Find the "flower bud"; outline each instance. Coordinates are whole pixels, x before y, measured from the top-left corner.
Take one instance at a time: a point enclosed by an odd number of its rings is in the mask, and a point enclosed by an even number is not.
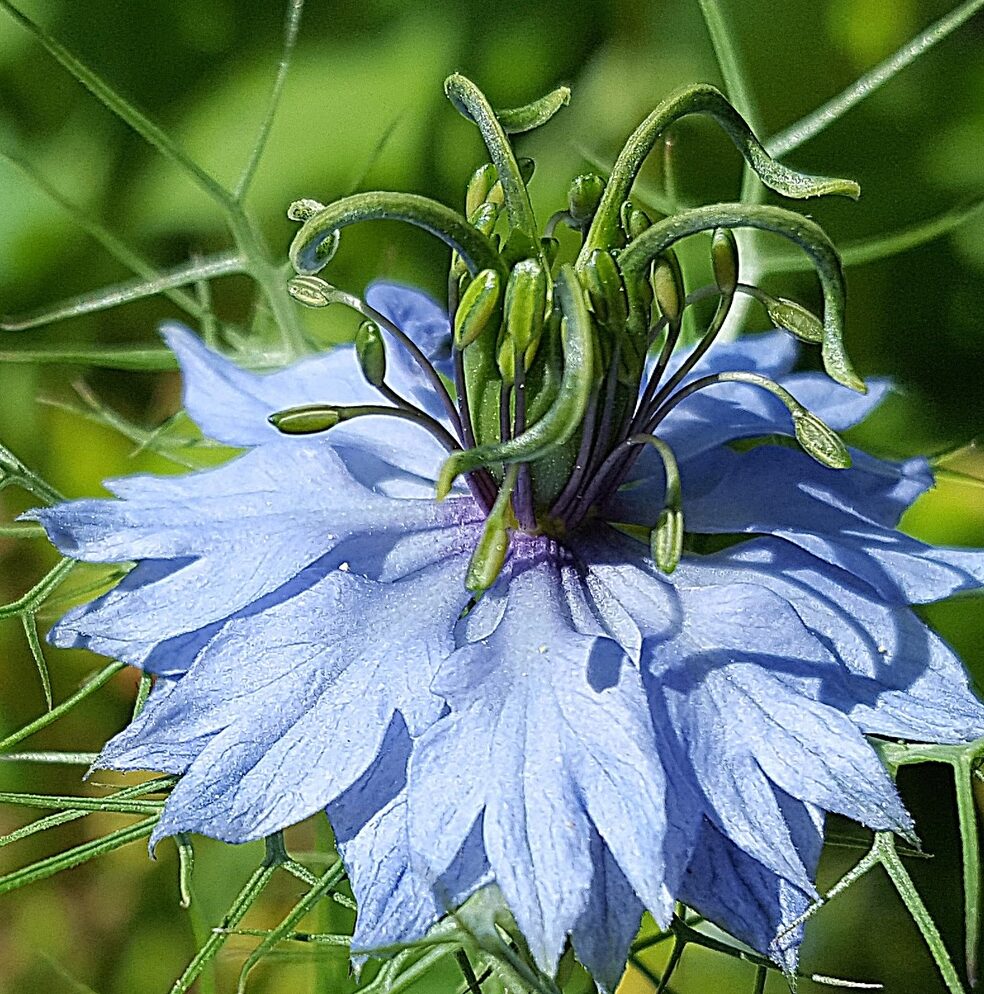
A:
[[[730,296],[734,294],[738,283],[739,257],[736,239],[732,231],[726,228],[718,228],[713,232],[711,253],[714,278],[721,293]]]
[[[366,320],[360,324],[355,340],[355,349],[362,372],[366,379],[372,386],[379,387],[383,385],[386,372],[386,358],[385,347],[379,327],[374,322]]]
[[[605,189],[605,181],[595,173],[585,173],[574,178],[568,192],[569,214],[578,225],[585,226],[590,222],[599,205]]]
[[[455,316],[454,337],[455,344],[458,349],[463,349],[491,327],[498,327],[501,316],[501,278],[495,270],[487,269],[478,273],[463,294]]]

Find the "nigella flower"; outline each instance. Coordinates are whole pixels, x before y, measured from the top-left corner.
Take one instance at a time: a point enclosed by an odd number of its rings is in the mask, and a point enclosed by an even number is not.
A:
[[[219,467],[176,478],[134,477],[107,483],[116,499],[75,501],[34,513],[64,554],[90,562],[136,563],[115,589],[63,617],[50,638],[122,659],[157,676],[147,708],[103,750],[99,766],[181,774],[151,841],[190,831],[237,843],[263,837],[326,808],[359,902],[357,949],[414,939],[480,887],[497,884],[538,966],[551,972],[567,941],[605,990],[615,986],[644,908],[665,926],[679,900],[791,970],[802,932],[790,927],[812,901],[825,812],[837,812],[874,829],[912,835],[912,822],[867,735],[956,743],[984,734],[984,712],[953,653],[908,607],[984,585],[984,554],[928,546],[896,530],[901,513],[933,483],[926,461],[886,462],[846,448],[835,433],[864,419],[888,390],[883,382],[864,395],[839,342],[843,290],[835,252],[812,222],[777,208],[716,204],[654,223],[626,199],[636,169],[666,123],[696,108],[715,115],[770,186],[795,196],[854,191],[848,182],[795,175],[771,161],[718,92],[703,86],[674,97],[635,133],[608,181],[579,177],[561,220],[584,234],[577,264],[556,264],[557,241],[536,235],[523,178],[498,123],[544,119],[540,104],[495,116],[469,81],[452,76],[448,93],[481,127],[494,160],[470,184],[468,219],[421,197],[368,193],[332,204],[296,203],[295,297],[311,306],[346,303],[367,317],[355,344],[266,375],[245,371],[176,325],[163,332],[183,371],[186,409],[206,436],[246,451]],[[314,276],[329,260],[341,226],[366,217],[400,217],[439,233],[454,249],[450,295],[454,320],[416,290],[376,283],[361,301]],[[823,324],[799,306],[738,283],[733,226],[765,227],[800,243],[816,261],[826,294]],[[779,323],[822,346],[827,375],[792,372],[798,347],[784,330],[723,344],[717,337],[737,293],[755,295]],[[714,283],[687,296],[672,242],[711,230]],[[719,307],[698,346],[679,349],[684,308],[712,296]]]

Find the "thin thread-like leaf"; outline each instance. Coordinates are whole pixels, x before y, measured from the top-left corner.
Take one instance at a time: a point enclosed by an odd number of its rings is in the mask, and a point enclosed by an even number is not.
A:
[[[34,612],[26,611],[21,616],[22,626],[39,675],[46,704],[49,711],[53,708],[53,703],[50,677],[45,657],[38,633],[36,618]]]
[[[980,841],[978,835],[977,818],[972,779],[972,769],[975,758],[968,752],[954,766],[959,829],[961,841],[963,876],[965,933],[965,958],[969,984],[973,988],[977,986],[977,972],[978,952],[982,928]]]
[[[25,14],[8,0],[0,0],[0,6],[38,41],[46,51],[107,108],[168,160],[177,166],[204,192],[228,214],[234,203],[232,196],[220,183],[200,166],[157,125],[107,84],[102,78],[59,42],[45,29]]]
[[[241,202],[248,191],[266,146],[276,113],[279,106],[299,31],[304,0],[288,0],[283,36],[283,49],[271,93],[249,157],[234,191],[234,197],[237,202]]]
[[[374,146],[366,162],[350,186],[349,191],[350,195],[360,191],[362,184],[382,154],[399,124],[405,115],[402,111],[390,123],[384,130]]]
[[[0,803],[48,809],[63,809],[70,808],[74,811],[95,812],[106,812],[126,814],[151,815],[158,813],[163,805],[163,801],[134,800],[121,800],[115,797],[99,798],[8,792],[0,792]]]
[[[4,316],[0,321],[0,331],[23,331],[79,316],[114,308],[127,303],[157,295],[169,289],[189,285],[200,280],[245,273],[247,268],[239,252],[227,251],[178,266],[153,279],[140,279],[124,282],[70,298],[51,307],[47,307],[16,316]]]
[[[5,605],[0,606],[0,620],[18,616],[35,608],[54,590],[64,581],[77,564],[75,560],[63,558],[36,585],[23,595]]]
[[[327,871],[295,905],[282,920],[263,940],[249,956],[242,967],[237,988],[238,994],[244,994],[249,974],[254,968],[289,932],[322,900],[326,897],[328,891],[337,885],[344,875],[344,868],[340,860]]]
[[[886,59],[860,77],[842,92],[765,142],[767,150],[773,156],[780,157],[795,149],[821,132],[874,92],[921,56],[947,37],[984,7],[984,0],[967,0],[908,42]]]
[[[0,742],[0,751],[4,751],[57,720],[103,686],[127,664],[115,660],[101,670],[75,693],[42,716],[9,735]]]
[[[67,364],[109,369],[143,372],[160,372],[177,370],[178,365],[174,355],[168,350],[161,348],[141,349],[137,348],[104,349],[96,348],[88,351],[75,348],[45,348],[41,349],[20,349],[0,350],[0,362],[36,365]]]
[[[725,93],[731,102],[756,134],[760,131],[760,121],[756,106],[747,82],[747,77],[720,4],[717,0],[698,0],[700,9],[711,40],[718,66],[725,85]]]
[[[71,200],[50,184],[30,162],[6,149],[0,148],[0,157],[18,170],[34,185],[65,210],[77,225],[86,233],[106,249],[108,253],[138,276],[149,280],[159,279],[162,275],[154,265],[132,249],[127,244],[94,218],[80,205]],[[200,319],[202,315],[200,307],[192,295],[175,288],[166,288],[161,292],[195,319]]]
[[[984,197],[951,209],[941,214],[897,231],[846,242],[838,246],[843,266],[860,265],[896,256],[939,238],[953,231],[980,213],[984,205]],[[783,252],[767,258],[769,272],[782,273],[810,270],[810,264],[805,258],[794,253]]]
[[[92,752],[45,751],[27,751],[16,753],[0,753],[0,762],[25,762],[47,764],[56,764],[90,766],[95,762],[99,754]]]
[[[40,538],[46,536],[46,532],[42,526],[30,523],[23,523],[21,524],[9,524],[11,525],[0,524],[0,538],[15,539]],[[3,361],[2,353],[0,353],[0,362]]]
[[[38,861],[28,866],[0,877],[0,895],[52,876],[66,869],[72,868],[151,834],[160,816],[156,815],[66,851]]]
[[[19,486],[38,498],[47,504],[58,503],[64,499],[60,493],[37,473],[29,468],[12,452],[0,443],[0,491],[9,486]]]

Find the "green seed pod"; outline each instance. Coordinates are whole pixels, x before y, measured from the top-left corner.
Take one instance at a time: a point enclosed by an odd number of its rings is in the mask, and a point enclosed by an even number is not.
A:
[[[524,352],[538,341],[542,332],[547,300],[547,276],[539,261],[531,258],[518,262],[510,274],[505,293],[505,325],[508,338],[512,340],[515,350]]]
[[[680,561],[683,549],[684,530],[682,510],[678,507],[666,507],[661,511],[656,526],[650,533],[650,545],[652,558],[663,573],[670,574],[674,572]]]
[[[375,387],[383,386],[386,372],[386,356],[384,342],[379,328],[374,322],[366,320],[360,324],[355,340],[356,352],[362,372],[368,382]]]
[[[797,302],[787,298],[774,298],[769,297],[762,299],[769,318],[775,325],[788,331],[800,340],[810,343],[822,343],[824,332],[823,322]]]
[[[468,217],[469,222],[486,236],[490,235],[493,230],[501,212],[501,206],[487,201],[480,204]]]
[[[279,431],[288,435],[303,435],[319,433],[335,427],[343,418],[339,409],[323,405],[308,405],[289,409],[270,415],[269,422]]]
[[[591,220],[598,207],[605,189],[605,181],[595,173],[587,173],[574,177],[568,193],[568,203],[570,215],[579,226],[586,226]]]
[[[583,270],[584,281],[594,313],[601,323],[617,328],[623,327],[628,318],[628,303],[625,289],[621,274],[612,254],[606,250],[599,249],[592,252]]]
[[[492,163],[486,163],[474,172],[467,186],[465,215],[470,218],[480,205],[485,202],[492,187],[496,183],[497,175],[495,167]]]
[[[681,268],[676,253],[670,249],[660,256],[653,268],[651,281],[656,301],[667,320],[672,323],[680,321],[686,301],[686,291]]]
[[[455,317],[454,337],[456,348],[463,349],[490,328],[498,328],[501,320],[501,278],[495,270],[488,269],[482,271],[476,276],[462,296]]]
[[[711,252],[714,277],[718,287],[723,294],[730,296],[734,294],[738,283],[739,267],[739,259],[737,243],[733,232],[726,228],[718,228],[713,233]]]
[[[804,409],[791,411],[796,439],[807,454],[826,467],[833,469],[849,469],[852,463],[850,454],[840,437],[824,422],[811,412]]]

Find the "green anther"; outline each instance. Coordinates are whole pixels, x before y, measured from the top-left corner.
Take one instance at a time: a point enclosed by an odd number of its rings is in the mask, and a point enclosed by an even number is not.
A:
[[[813,413],[804,409],[800,412],[793,412],[793,422],[796,439],[807,454],[826,467],[833,469],[849,469],[852,463],[850,453],[838,435],[829,426]]]
[[[613,168],[603,197],[577,261],[579,269],[595,249],[615,245],[618,235],[620,205],[629,197],[632,186],[647,156],[657,145],[666,129],[680,118],[696,113],[709,115],[722,127],[750,166],[766,186],[784,196],[797,199],[833,194],[857,198],[860,192],[858,185],[850,180],[804,174],[789,169],[770,157],[744,120],[719,90],[707,84],[698,84],[676,92],[659,105],[628,139]]]
[[[485,96],[475,84],[462,75],[457,73],[448,77],[445,83],[445,92],[456,108],[478,127],[497,172],[498,180],[501,185],[510,225],[523,231],[532,239],[538,238],[537,226],[523,176],[503,127]]]
[[[484,203],[497,179],[496,167],[491,163],[486,163],[474,172],[468,184],[466,194],[466,205],[465,210],[466,216],[470,219],[479,206]]]
[[[846,290],[839,256],[826,234],[815,222],[799,214],[775,206],[734,203],[712,205],[682,212],[655,224],[620,253],[619,262],[630,297],[630,328],[643,328],[645,319],[644,307],[633,295],[634,289],[650,264],[676,242],[692,234],[721,227],[734,228],[748,227],[768,231],[793,241],[808,254],[818,274],[824,297],[824,323],[822,355],[826,371],[835,381],[861,393],[867,392],[864,383],[853,370],[842,340],[846,299]]]
[[[561,334],[564,368],[557,395],[545,414],[522,433],[507,442],[487,445],[452,453],[442,467],[436,488],[438,499],[444,499],[458,475],[495,463],[532,462],[559,448],[572,436],[582,423],[593,383],[594,361],[593,328],[581,286],[570,263],[559,269],[556,286],[556,298],[564,318]]]
[[[368,382],[375,387],[383,386],[386,373],[386,355],[384,342],[379,327],[373,322],[368,320],[361,323],[357,332],[355,340],[355,348],[362,372]]]
[[[465,581],[466,589],[475,594],[482,594],[494,584],[500,573],[508,555],[510,540],[509,528],[515,528],[517,523],[512,508],[511,499],[518,475],[518,466],[512,465],[509,469],[484,525],[483,530],[469,563]]]
[[[343,198],[329,205],[306,220],[290,246],[290,260],[299,274],[315,274],[325,267],[328,259],[322,257],[322,251],[333,243],[341,229],[354,223],[371,220],[400,220],[424,229],[435,235],[460,255],[471,273],[490,268],[500,270],[505,278],[504,267],[493,244],[458,212],[432,199],[414,194],[377,191]]]
[[[683,514],[681,509],[667,507],[661,511],[656,525],[650,533],[650,547],[652,558],[660,570],[668,575],[674,572],[682,557],[684,534]]]
[[[733,232],[726,228],[718,228],[713,232],[711,251],[712,264],[715,281],[722,294],[730,296],[734,294],[738,284],[739,272],[739,258],[737,242]]]
[[[497,366],[503,382],[506,386],[512,386],[515,380],[515,357],[516,351],[513,339],[505,336],[497,351]]]
[[[468,222],[488,237],[492,234],[501,212],[501,206],[485,200],[469,215]]]
[[[668,250],[656,259],[651,276],[651,283],[656,301],[664,317],[672,324],[677,324],[681,319],[686,303],[686,290],[681,268],[676,252]]]
[[[628,300],[621,273],[611,253],[604,250],[596,250],[589,258],[581,274],[582,280],[587,290],[593,311],[600,322],[614,329],[622,329],[628,317]]]
[[[512,340],[516,351],[524,352],[537,344],[542,332],[547,302],[547,276],[541,263],[535,259],[527,259],[520,262],[513,268],[506,286],[505,303],[505,327],[508,338]]]
[[[501,279],[497,270],[487,269],[477,274],[462,296],[455,316],[454,333],[455,346],[459,349],[464,349],[490,328],[497,329],[501,320]]]
[[[631,241],[638,237],[653,224],[652,220],[646,212],[635,207],[632,202],[627,200],[621,205],[620,212],[621,227],[627,241]]]
[[[332,293],[334,289],[331,284],[316,276],[297,276],[288,281],[287,288],[292,298],[305,306],[315,308],[321,308],[329,306],[334,300]]]
[[[278,431],[288,435],[305,435],[323,432],[335,427],[343,419],[339,408],[322,405],[307,405],[281,411],[270,416],[268,420]]]
[[[521,107],[509,109],[496,109],[495,115],[507,134],[523,133],[547,123],[560,109],[569,104],[571,93],[570,88],[562,86],[555,89],[539,99]]]
[[[652,557],[659,569],[666,574],[671,574],[679,564],[682,555],[684,534],[681,479],[678,464],[671,447],[661,439],[653,435],[642,433],[629,437],[628,442],[633,445],[648,444],[655,450],[663,462],[665,477],[664,506],[650,535],[650,544]]]
[[[587,173],[576,176],[571,184],[568,194],[568,205],[570,216],[579,226],[583,227],[590,223],[601,201],[605,187],[605,182],[599,175],[592,173]]]
[[[804,342],[818,344],[823,342],[824,334],[823,322],[811,312],[795,301],[784,297],[774,298],[763,294],[760,298],[770,319],[776,327],[783,328]]]
[[[848,469],[852,463],[850,453],[838,435],[823,421],[807,409],[785,389],[767,377],[751,372],[734,371],[719,374],[718,379],[722,382],[739,382],[761,387],[776,396],[787,408],[791,415],[796,439],[805,452],[825,467],[833,469]]]

